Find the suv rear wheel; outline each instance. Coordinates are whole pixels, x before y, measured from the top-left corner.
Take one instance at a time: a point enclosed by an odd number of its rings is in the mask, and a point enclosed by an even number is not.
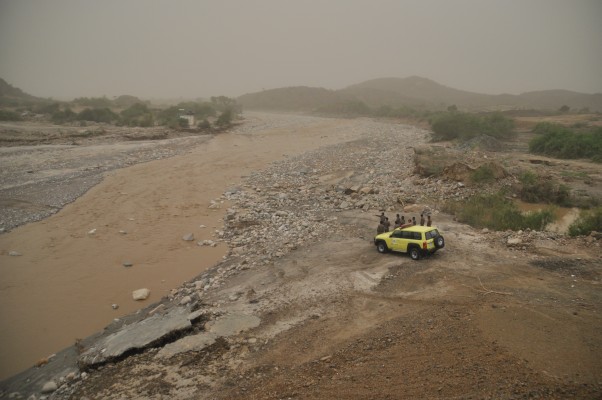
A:
[[[418,247],[414,246],[412,247],[411,247],[409,251],[410,257],[414,260],[419,260],[421,257],[420,249]]]
[[[435,247],[439,249],[444,247],[445,243],[443,236],[440,235],[435,238]]]

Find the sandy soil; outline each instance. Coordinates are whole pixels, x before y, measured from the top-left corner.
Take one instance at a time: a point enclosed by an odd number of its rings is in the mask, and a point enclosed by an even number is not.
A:
[[[131,313],[143,305],[132,300],[132,291],[141,288],[151,288],[151,294],[144,304],[156,301],[183,282],[195,276],[221,259],[226,249],[222,244],[215,247],[197,246],[197,241],[214,238],[215,232],[222,225],[223,211],[208,208],[211,200],[217,198],[231,185],[237,184],[243,175],[264,167],[271,161],[353,136],[339,133],[351,121],[319,119],[305,119],[303,133],[291,142],[289,132],[298,128],[294,119],[273,117],[265,122],[260,115],[250,119],[246,124],[258,127],[259,132],[250,134],[248,128],[220,134],[207,141],[174,143],[180,146],[192,145],[187,155],[140,164],[108,173],[102,182],[60,212],[40,222],[23,226],[0,236],[0,315],[3,322],[0,328],[0,380],[31,366],[37,361],[101,329],[115,318]],[[35,162],[51,174],[61,168],[55,166],[68,159],[101,157],[106,162],[112,158],[105,153],[107,144],[93,143],[84,147],[61,148],[61,154],[41,151],[35,154]],[[3,163],[23,164],[23,158],[32,156],[26,152],[20,157],[3,158]],[[194,233],[195,240],[188,242],[181,239],[187,233]],[[121,144],[111,144],[114,153],[119,153]],[[8,256],[11,251],[19,252],[21,256]],[[131,262],[134,266],[125,268],[123,262]],[[113,310],[111,304],[119,304],[119,309]],[[143,143],[147,147],[154,143]]]

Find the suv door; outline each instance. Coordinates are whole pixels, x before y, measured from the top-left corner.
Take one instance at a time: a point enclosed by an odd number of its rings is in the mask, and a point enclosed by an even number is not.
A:
[[[411,244],[417,244],[420,246],[422,236],[420,232],[404,231],[403,234],[403,245],[402,243],[403,248],[404,249],[400,251],[407,252],[408,250],[408,246]]]
[[[403,231],[398,230],[394,230],[391,235],[390,237],[391,243],[391,250],[396,251],[404,251],[406,250],[402,250],[404,240],[402,239],[403,235]]]

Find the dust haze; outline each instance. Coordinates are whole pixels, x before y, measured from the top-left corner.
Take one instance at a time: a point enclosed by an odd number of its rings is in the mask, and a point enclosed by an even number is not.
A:
[[[184,1],[173,2],[161,1],[16,1],[0,0],[0,77],[32,95],[62,99],[84,96],[113,96],[129,94],[145,98],[192,98],[219,95],[235,96],[277,87],[302,85],[339,89],[371,78],[422,76],[455,88],[488,94],[511,93],[551,89],[563,89],[589,93],[602,92],[602,4],[598,1],[453,1],[320,1],[286,2],[277,0],[210,2]]]

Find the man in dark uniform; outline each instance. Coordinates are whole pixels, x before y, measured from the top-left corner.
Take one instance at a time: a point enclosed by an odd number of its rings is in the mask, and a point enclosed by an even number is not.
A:
[[[385,221],[383,224],[385,229],[385,232],[389,232],[390,230],[390,223],[388,217],[387,218],[386,216]]]

